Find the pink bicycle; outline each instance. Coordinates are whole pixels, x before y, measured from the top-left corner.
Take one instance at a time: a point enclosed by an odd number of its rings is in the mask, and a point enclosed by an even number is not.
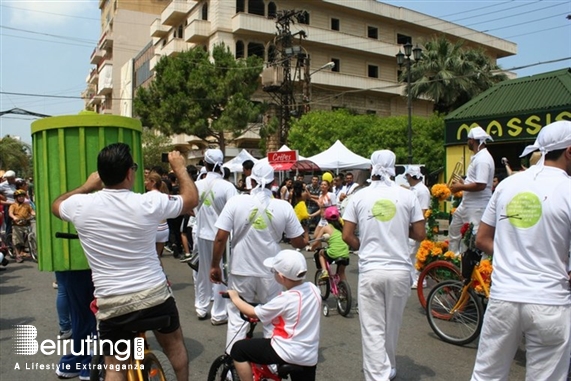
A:
[[[319,260],[319,253],[323,248],[316,251],[314,257],[317,269],[314,280],[315,285],[320,289],[322,300],[326,301],[330,294],[333,294],[336,300],[336,307],[340,315],[345,317],[351,312],[352,302],[351,290],[348,282],[340,278],[339,273],[332,274],[330,265],[336,264],[338,266],[349,266],[349,258],[342,258],[331,261],[325,260],[326,268],[322,270]],[[329,307],[327,303],[323,303],[323,316],[329,316]],[[326,270],[330,277],[324,279],[322,276],[323,270]]]

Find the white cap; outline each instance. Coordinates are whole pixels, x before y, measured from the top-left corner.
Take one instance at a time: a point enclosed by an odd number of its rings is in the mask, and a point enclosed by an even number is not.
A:
[[[4,178],[15,177],[16,175],[14,171],[13,170],[9,170],[5,172],[3,176]]]
[[[208,149],[205,153],[204,157],[204,161],[207,163],[216,165],[221,166],[223,162],[224,158],[224,156],[221,150],[219,149]]]
[[[265,259],[263,263],[267,267],[274,270],[290,280],[297,281],[302,280],[305,278],[307,271],[307,264],[304,256],[300,252],[289,249],[280,251],[275,257]]]
[[[274,171],[273,167],[266,163],[259,161],[255,163],[250,177],[258,183],[257,187],[265,188],[266,184],[271,184],[274,180]]]
[[[409,165],[405,172],[405,176],[407,174],[417,179],[422,179],[423,177],[420,166],[413,165]]]

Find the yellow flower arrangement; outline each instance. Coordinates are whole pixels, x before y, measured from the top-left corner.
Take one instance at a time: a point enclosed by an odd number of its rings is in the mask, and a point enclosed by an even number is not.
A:
[[[460,265],[459,258],[452,252],[448,250],[448,241],[438,241],[436,242],[428,240],[423,240],[416,254],[416,260],[415,267],[418,271],[422,271],[422,269],[430,263],[439,260],[445,260],[453,263],[458,266]]]
[[[432,211],[431,209],[427,209],[424,215],[424,218],[427,219],[432,215]]]
[[[490,259],[482,259],[477,267],[489,291],[491,283],[491,276],[493,268],[492,264]],[[484,294],[484,287],[476,280],[474,280],[474,288],[476,292]]]
[[[463,191],[459,191],[453,194],[454,199],[455,198],[460,199],[463,197]]]
[[[447,199],[451,196],[451,192],[447,185],[445,184],[434,184],[436,185],[432,186],[431,191],[432,196],[436,197],[439,201],[443,201]]]

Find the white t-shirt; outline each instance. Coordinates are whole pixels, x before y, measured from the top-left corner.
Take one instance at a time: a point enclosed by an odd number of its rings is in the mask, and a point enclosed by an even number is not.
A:
[[[466,178],[464,181],[465,184],[478,183],[486,184],[486,188],[481,191],[473,192],[467,191],[463,192],[462,204],[466,207],[485,208],[492,195],[492,189],[495,166],[493,158],[488,151],[486,147],[471,157],[471,161],[467,171]]]
[[[360,237],[359,262],[359,271],[363,272],[375,269],[394,269],[411,270],[412,264],[410,257],[408,242],[410,224],[424,219],[419,203],[414,193],[393,183],[389,186],[381,181],[372,181],[370,186],[354,194],[347,205],[343,215],[344,220],[358,224]]]
[[[334,192],[329,192],[325,195],[324,196],[321,192],[319,195],[319,199],[318,197],[319,202],[323,204],[323,207],[327,207],[335,205],[337,205],[337,198]]]
[[[0,194],[4,195],[6,197],[6,201],[11,202],[9,203],[14,203],[14,199],[13,195],[16,190],[16,186],[15,183],[10,184],[6,179],[5,181],[1,182],[0,185]]]
[[[260,321],[265,325],[273,324],[273,330],[271,338],[271,345],[281,359],[288,363],[303,366],[312,366],[317,365],[320,334],[320,325],[321,297],[318,289],[313,283],[305,282],[300,285],[285,291],[264,305],[255,306],[255,312]]]
[[[206,178],[200,180],[195,183],[199,194],[199,204],[195,210],[195,214],[197,223],[197,237],[203,239],[213,241],[216,234],[216,230],[214,226],[219,215],[223,209],[227,201],[238,193],[237,189],[229,182],[224,180],[220,174],[213,172],[208,172]]]
[[[155,243],[157,227],[161,220],[177,217],[181,213],[183,205],[181,196],[170,196],[159,192],[135,193],[129,190],[104,189],[96,193],[73,195],[61,203],[59,211],[62,220],[72,222],[77,230],[82,246],[92,271],[92,277],[95,288],[95,297],[101,297],[122,295],[151,288],[163,283],[166,279],[156,252]]]
[[[414,186],[411,186],[410,189],[416,196],[419,202],[420,206],[422,210],[429,209],[430,209],[430,203],[431,197],[429,189],[427,188],[425,184],[421,181]]]
[[[498,185],[482,218],[483,222],[495,228],[491,298],[513,302],[554,305],[571,305],[571,293],[568,274],[570,242],[571,238],[571,179],[562,169],[546,166],[535,176],[537,168],[531,168],[508,177]]]
[[[215,228],[233,232],[232,247],[232,253],[230,257],[230,273],[234,275],[264,277],[272,276],[270,270],[262,264],[266,258],[275,256],[281,249],[278,243],[281,239],[284,232],[288,239],[303,235],[304,231],[296,216],[292,206],[286,200],[272,199],[270,191],[266,189],[254,195],[239,195],[229,200],[216,222]],[[266,215],[258,214],[258,210],[262,210],[267,204]]]

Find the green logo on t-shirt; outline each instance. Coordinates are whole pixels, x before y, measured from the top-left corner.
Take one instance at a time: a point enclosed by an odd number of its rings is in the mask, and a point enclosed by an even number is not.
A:
[[[261,212],[266,214],[266,218],[264,218],[262,214],[258,214],[258,208],[254,208],[250,213],[248,220],[251,225],[252,223],[252,227],[257,230],[263,230],[267,228],[268,226],[267,221],[271,221],[273,216],[272,215],[268,210],[263,210],[265,211]]]
[[[396,211],[396,206],[393,201],[386,199],[383,199],[376,201],[372,208],[372,216],[378,220],[384,222],[389,221],[395,217]]]
[[[518,194],[507,204],[506,211],[506,217],[513,226],[519,228],[529,228],[537,224],[542,214],[542,207],[541,202],[537,195],[531,192],[523,192]]]

